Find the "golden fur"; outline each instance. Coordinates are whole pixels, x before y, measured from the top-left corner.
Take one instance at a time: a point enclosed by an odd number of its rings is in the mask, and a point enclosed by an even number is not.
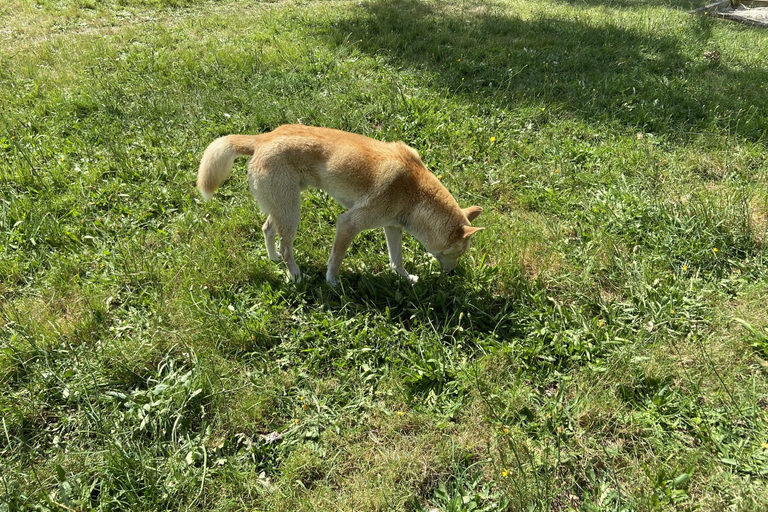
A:
[[[425,166],[416,151],[402,142],[386,143],[360,135],[333,129],[298,125],[284,125],[271,132],[258,135],[230,135],[216,139],[205,149],[198,172],[197,185],[205,200],[210,199],[217,188],[230,174],[234,160],[240,156],[251,155],[248,167],[249,186],[259,206],[268,216],[263,228],[268,255],[272,260],[284,260],[293,281],[299,281],[301,273],[294,260],[292,247],[299,221],[300,191],[308,187],[318,188],[325,191],[348,210],[337,218],[337,231],[328,264],[326,279],[332,285],[337,285],[340,264],[354,237],[363,230],[382,227],[385,231],[391,266],[397,273],[414,283],[418,279],[403,268],[401,246],[402,228],[412,234],[438,259],[446,272],[453,270],[459,257],[466,251],[471,235],[484,228],[471,227],[470,222],[483,211],[477,205],[462,210],[449,192]],[[280,254],[276,251],[275,238],[280,237]]]

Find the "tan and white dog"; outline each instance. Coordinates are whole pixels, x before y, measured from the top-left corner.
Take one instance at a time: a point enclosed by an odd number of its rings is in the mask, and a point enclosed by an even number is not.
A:
[[[274,261],[284,260],[293,281],[300,281],[301,275],[293,255],[293,244],[300,218],[300,191],[308,187],[322,189],[348,210],[337,218],[337,230],[327,267],[326,280],[333,286],[337,286],[341,262],[354,237],[364,229],[384,228],[391,269],[414,284],[419,278],[404,270],[401,247],[402,228],[412,234],[440,263],[444,272],[453,271],[459,258],[467,249],[471,235],[483,229],[469,225],[483,210],[477,206],[461,209],[449,192],[425,166],[415,150],[401,142],[387,143],[339,130],[301,125],[284,125],[271,132],[258,135],[231,135],[218,138],[209,145],[203,155],[197,176],[197,186],[205,199],[210,199],[215,191],[230,175],[234,160],[240,156],[251,155],[248,167],[249,186],[262,211],[268,215],[263,227],[268,255]],[[278,235],[280,239],[280,254],[276,249],[275,240]]]

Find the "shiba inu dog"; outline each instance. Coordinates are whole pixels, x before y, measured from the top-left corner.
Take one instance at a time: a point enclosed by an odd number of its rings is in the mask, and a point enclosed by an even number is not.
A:
[[[390,266],[398,274],[414,284],[419,278],[407,272],[403,265],[401,244],[403,228],[412,235],[440,262],[443,271],[450,272],[455,268],[458,258],[467,250],[471,236],[483,229],[469,225],[483,210],[478,205],[462,209],[444,186],[425,166],[416,151],[402,142],[386,143],[360,135],[333,129],[298,125],[283,125],[271,132],[258,135],[228,135],[214,140],[204,151],[197,177],[197,186],[204,198],[209,201],[215,191],[230,175],[234,159],[250,154],[248,169],[249,188],[267,218],[262,228],[269,258],[275,261],[284,260],[293,281],[300,281],[301,274],[293,256],[293,244],[300,218],[300,192],[309,186],[323,190],[348,210],[337,217],[337,229],[327,267],[326,280],[333,286],[337,286],[340,265],[355,236],[365,229],[383,228],[388,248]],[[280,253],[276,249],[275,238],[280,237]]]

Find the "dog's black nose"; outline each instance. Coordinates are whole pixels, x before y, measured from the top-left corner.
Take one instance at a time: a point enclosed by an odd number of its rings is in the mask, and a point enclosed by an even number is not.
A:
[[[445,274],[449,276],[454,275],[455,271],[455,269],[449,271],[448,270]]]

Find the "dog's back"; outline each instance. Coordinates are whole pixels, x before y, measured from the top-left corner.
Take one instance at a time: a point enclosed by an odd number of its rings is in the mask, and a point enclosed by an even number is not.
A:
[[[284,125],[271,132],[254,137],[255,148],[249,167],[252,188],[265,185],[270,179],[262,175],[272,173],[296,173],[299,189],[311,187],[323,190],[345,207],[350,208],[361,198],[378,195],[386,190],[390,194],[414,194],[419,181],[434,180],[434,176],[425,167],[416,151],[401,142],[382,142],[360,135],[333,129],[300,125]]]

